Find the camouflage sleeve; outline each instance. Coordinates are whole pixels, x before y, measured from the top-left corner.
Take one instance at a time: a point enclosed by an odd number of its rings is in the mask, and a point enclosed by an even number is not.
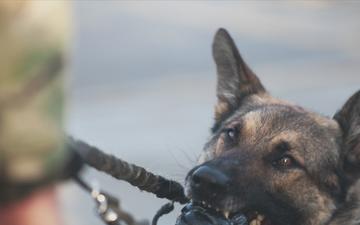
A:
[[[23,196],[38,184],[49,182],[61,170],[68,156],[63,147],[64,93],[64,62],[69,31],[68,26],[68,13],[66,1],[20,1],[2,0],[0,4],[0,131],[0,203]]]

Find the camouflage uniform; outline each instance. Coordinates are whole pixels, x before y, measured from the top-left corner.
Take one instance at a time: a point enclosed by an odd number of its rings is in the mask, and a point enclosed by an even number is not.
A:
[[[35,187],[54,180],[62,170],[68,157],[63,147],[63,120],[64,96],[63,91],[64,71],[63,64],[68,31],[67,11],[66,2],[58,1],[6,1],[0,1],[0,146],[0,204],[22,196],[29,192]]]

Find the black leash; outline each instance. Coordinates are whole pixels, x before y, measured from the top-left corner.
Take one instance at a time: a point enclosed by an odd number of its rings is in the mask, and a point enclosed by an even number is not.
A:
[[[189,201],[184,194],[184,190],[181,184],[175,181],[167,179],[163,177],[147,171],[143,168],[126,162],[112,155],[107,154],[97,148],[79,140],[77,140],[70,137],[67,140],[68,149],[75,153],[73,158],[77,165],[87,165],[112,176],[117,179],[126,181],[141,190],[155,194],[158,198],[165,198],[172,201],[162,206],[157,212],[153,218],[151,225],[157,225],[159,218],[166,214],[170,213],[174,208],[174,202],[178,202],[184,204]],[[108,225],[118,225],[122,224],[131,225],[148,225],[148,221],[143,221],[137,222],[130,214],[125,212],[121,209],[119,200],[113,196],[99,190],[96,190],[83,180],[78,173],[72,175],[79,186],[80,186],[89,193],[96,202],[97,206],[97,211],[101,219]]]
[[[68,138],[67,143],[69,148],[75,152],[78,153],[82,161],[87,165],[114,177],[114,178],[125,181],[138,188],[141,190],[155,194],[159,198],[165,198],[183,204],[187,203],[189,201],[185,195],[184,190],[181,184],[177,182],[152,173],[147,171],[143,168],[126,162],[112,155],[107,154],[97,148],[82,141],[71,138]]]
[[[160,208],[157,212],[153,218],[151,225],[157,225],[159,218],[169,213],[174,210],[174,202],[170,202],[168,203],[167,203]]]

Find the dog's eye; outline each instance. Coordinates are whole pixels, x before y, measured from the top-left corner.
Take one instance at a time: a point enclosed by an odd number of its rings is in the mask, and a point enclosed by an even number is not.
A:
[[[223,132],[225,135],[225,139],[228,141],[235,141],[237,139],[238,133],[237,129],[235,128],[227,128],[223,130]]]
[[[273,161],[272,165],[276,168],[281,169],[289,169],[295,166],[295,162],[293,158],[290,156],[285,156],[281,157],[281,158],[274,161]]]

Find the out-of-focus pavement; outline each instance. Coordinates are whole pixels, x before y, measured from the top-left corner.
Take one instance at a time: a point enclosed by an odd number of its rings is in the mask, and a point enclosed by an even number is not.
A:
[[[308,1],[292,3],[280,2],[227,2],[201,1],[172,2],[74,1],[74,41],[72,49],[72,62],[67,129],[69,133],[128,161],[142,166],[154,172],[182,182],[187,171],[194,165],[211,126],[215,96],[215,69],[211,56],[211,43],[214,32],[220,27],[225,27],[230,31],[245,59],[259,76],[263,83],[274,95],[300,104],[330,117],[351,94],[360,88],[360,4],[356,2],[320,2]],[[159,207],[166,202],[90,169],[85,175],[88,180],[96,179],[103,188],[119,197],[124,208],[139,218],[151,218]],[[67,225],[102,225],[93,210],[94,205],[90,197],[74,184],[69,183],[60,186],[60,200]],[[161,219],[159,224],[174,224],[178,211]]]

